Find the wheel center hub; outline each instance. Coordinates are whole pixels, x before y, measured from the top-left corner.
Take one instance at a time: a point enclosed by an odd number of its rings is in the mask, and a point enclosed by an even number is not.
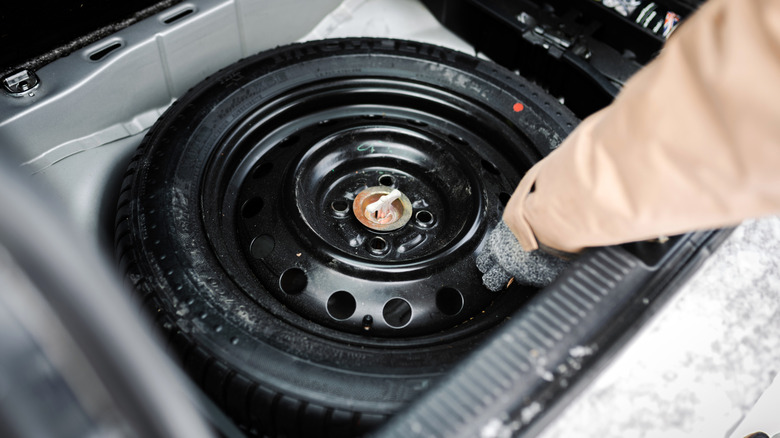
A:
[[[355,198],[353,202],[353,211],[355,216],[362,224],[370,229],[378,231],[390,231],[398,229],[407,224],[412,214],[412,206],[408,197],[399,190],[384,186],[374,186],[361,191]]]

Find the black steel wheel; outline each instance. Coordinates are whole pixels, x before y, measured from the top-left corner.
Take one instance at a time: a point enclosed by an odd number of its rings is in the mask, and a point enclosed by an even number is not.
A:
[[[163,115],[151,130],[130,165],[121,193],[117,223],[117,244],[120,261],[193,378],[249,433],[288,436],[338,436],[363,434],[397,411],[464,355],[534,292],[515,286],[497,295],[484,288],[474,261],[523,172],[560,142],[577,121],[568,110],[533,84],[493,64],[450,50],[415,42],[373,39],[316,41],[280,48],[238,62],[193,88]]]

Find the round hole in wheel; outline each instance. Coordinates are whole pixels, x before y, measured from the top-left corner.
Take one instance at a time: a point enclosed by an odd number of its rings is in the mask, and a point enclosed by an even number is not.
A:
[[[332,294],[327,301],[327,309],[330,315],[335,319],[340,320],[344,320],[350,317],[354,314],[357,304],[353,295],[346,291],[339,291]]]
[[[250,251],[253,257],[260,259],[264,258],[271,254],[274,248],[275,244],[273,237],[269,235],[261,235],[252,240],[251,247]]]
[[[374,236],[369,241],[369,245],[372,253],[379,255],[379,254],[383,254],[387,251],[388,247],[388,242],[383,238],[378,236]]]
[[[205,391],[244,428],[266,435],[300,437],[340,430],[362,436],[419,396],[420,391],[467,354],[528,299],[526,294],[488,292],[473,262],[488,233],[500,220],[502,204],[537,158],[551,152],[578,122],[570,112],[532,83],[491,63],[454,51],[421,43],[383,39],[345,39],[312,42],[275,49],[243,60],[220,71],[182,96],[149,131],[131,162],[134,173],[123,186],[117,222],[130,232],[118,234],[117,245],[129,278],[154,307],[156,320]],[[411,219],[394,230],[375,230],[361,223],[348,204],[343,216],[338,199],[350,203],[372,186],[397,189],[408,199]],[[402,209],[389,202],[370,210],[379,222]],[[430,211],[435,226],[424,227],[427,217],[411,214]],[[302,425],[320,425],[323,430],[307,433]],[[205,312],[209,326],[222,330],[201,329]],[[499,175],[486,168],[483,160],[501,170]],[[522,113],[512,110],[517,101],[525,103]],[[546,101],[555,111],[540,111]],[[333,291],[351,294],[352,302]]]
[[[383,238],[379,237],[373,237],[371,240],[370,247],[371,245],[372,250],[378,251],[380,252],[385,250],[387,246],[386,242]]]
[[[301,268],[290,268],[282,274],[279,280],[279,285],[282,291],[287,294],[299,294],[306,288],[308,281],[306,274]]]
[[[349,209],[349,203],[345,200],[336,200],[331,203],[331,207],[334,212],[339,215],[346,215]]]
[[[384,320],[390,327],[397,328],[401,328],[407,325],[410,321],[412,317],[412,309],[410,304],[406,300],[399,298],[393,298],[386,303],[383,308],[382,313]]]
[[[434,221],[434,218],[432,213],[426,210],[419,210],[415,215],[416,220],[418,224],[424,227],[427,227],[432,225]]]
[[[462,294],[457,289],[450,287],[444,287],[437,292],[436,297],[436,306],[441,312],[447,315],[457,315],[463,307],[464,300]]]
[[[394,178],[390,175],[382,175],[379,179],[379,184],[385,186],[392,187],[395,181]]]

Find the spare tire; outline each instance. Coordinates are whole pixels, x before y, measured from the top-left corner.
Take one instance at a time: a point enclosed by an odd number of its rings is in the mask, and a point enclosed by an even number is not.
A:
[[[492,63],[450,50],[422,43],[383,39],[340,39],[285,46],[242,60],[205,80],[172,105],[148,133],[129,166],[119,200],[116,235],[119,262],[192,378],[249,433],[296,437],[360,435],[375,427],[426,388],[475,346],[534,292],[515,285],[496,295],[484,288],[474,262],[490,229],[499,221],[503,207],[524,172],[564,138],[578,120],[560,103],[533,84]],[[396,188],[402,197],[388,204],[388,220],[365,208]],[[396,229],[383,228],[382,220],[394,222]]]

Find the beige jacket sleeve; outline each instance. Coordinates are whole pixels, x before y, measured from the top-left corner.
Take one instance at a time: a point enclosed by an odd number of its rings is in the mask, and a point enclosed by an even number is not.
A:
[[[780,212],[780,0],[710,0],[673,34],[659,57],[635,75],[612,104],[583,121],[558,149],[537,164],[525,175],[507,206],[504,218],[527,252],[537,248],[539,244],[574,253],[585,247],[609,245],[735,224],[748,217]]]

